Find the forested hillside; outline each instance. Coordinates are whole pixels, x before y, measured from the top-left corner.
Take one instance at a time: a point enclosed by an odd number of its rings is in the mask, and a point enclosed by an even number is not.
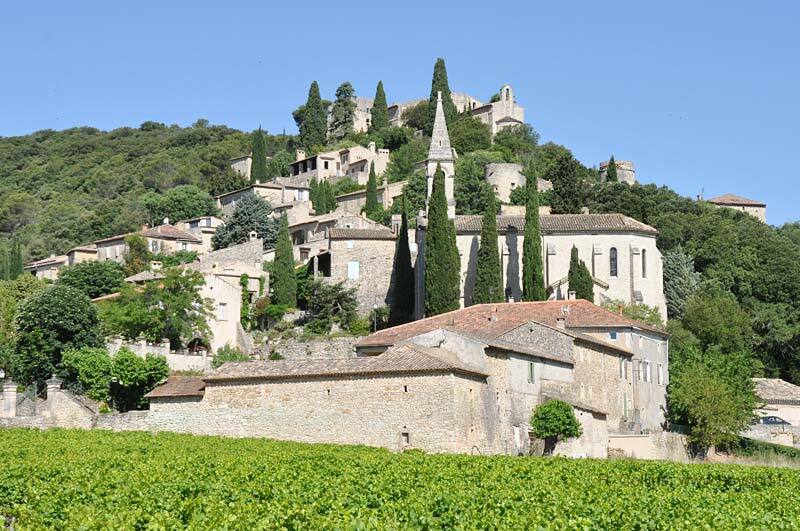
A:
[[[223,126],[212,126],[199,119],[193,126],[185,128],[147,121],[138,128],[125,127],[105,132],[87,126],[58,132],[50,130],[40,131],[27,136],[0,138],[0,246],[4,246],[12,236],[19,239],[26,260],[64,252],[73,246],[134,229],[144,223],[154,222],[146,205],[148,197],[153,203],[153,197],[179,185],[194,185],[212,195],[245,185],[229,168],[230,158],[250,152],[250,134]],[[292,137],[266,135],[268,156],[276,153],[292,141]]]

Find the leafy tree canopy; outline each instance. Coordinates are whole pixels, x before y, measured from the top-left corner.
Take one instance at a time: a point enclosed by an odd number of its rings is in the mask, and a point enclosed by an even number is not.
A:
[[[125,276],[123,267],[115,261],[87,261],[62,268],[59,272],[57,283],[69,286],[77,289],[92,299],[115,292],[122,286]]]
[[[256,194],[252,193],[243,196],[238,202],[233,213],[225,223],[217,229],[212,239],[213,249],[222,249],[248,241],[252,231],[256,232],[259,238],[263,239],[265,249],[270,249],[274,247],[278,229],[278,222],[272,216],[272,208],[269,202]]]

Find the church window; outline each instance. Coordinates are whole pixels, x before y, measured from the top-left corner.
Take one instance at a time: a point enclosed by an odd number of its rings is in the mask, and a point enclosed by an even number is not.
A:
[[[528,383],[534,383],[535,370],[535,366],[533,361],[529,361],[527,369],[528,369],[527,379]]]
[[[646,254],[646,250],[643,249],[641,252],[642,270],[642,277],[645,278],[647,277],[647,271]]]
[[[611,247],[609,254],[609,261],[610,271],[609,273],[611,277],[617,277],[618,275],[617,252],[617,248]]]

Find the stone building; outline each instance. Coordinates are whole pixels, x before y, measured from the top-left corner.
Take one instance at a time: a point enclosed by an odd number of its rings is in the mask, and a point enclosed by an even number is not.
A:
[[[57,255],[53,254],[46,258],[30,262],[24,265],[24,271],[29,273],[40,279],[53,281],[57,280],[60,269],[68,264],[68,257],[65,255]]]
[[[272,206],[296,202],[310,201],[310,190],[308,186],[304,184],[291,183],[284,181],[254,184],[241,189],[225,193],[215,197],[218,208],[221,212],[224,219],[233,214],[237,203],[247,194],[254,193],[270,202]]]
[[[97,252],[97,260],[102,261],[112,260],[122,263],[127,252],[127,246],[124,240],[129,236],[139,236],[145,239],[149,251],[153,253],[173,254],[178,251],[203,251],[204,242],[199,233],[195,235],[170,224],[168,219],[165,219],[163,224],[153,227],[143,226],[139,232],[119,235],[95,241]]]
[[[499,100],[482,105],[477,105],[473,104],[471,111],[473,116],[477,118],[490,127],[493,136],[499,131],[505,128],[524,124],[524,108],[517,104],[510,85],[506,84],[501,87],[499,94]]]
[[[252,154],[253,153],[232,159],[231,158],[230,165],[231,169],[239,175],[243,177],[248,180],[250,180],[252,167]]]
[[[363,209],[366,203],[366,189],[362,189],[336,196],[336,200],[338,207],[352,213],[359,214]],[[406,180],[397,182],[380,185],[377,188],[379,204],[385,209],[389,209],[393,205],[394,201],[402,195]]]
[[[766,204],[759,201],[746,198],[733,194],[725,194],[720,196],[709,199],[708,202],[719,207],[729,208],[747,213],[755,217],[762,222],[766,223]]]
[[[622,160],[615,160],[615,164],[617,171],[617,178],[619,182],[624,182],[631,185],[636,183],[635,169],[632,161]],[[610,161],[604,161],[599,164],[599,177],[601,182],[605,182],[607,179],[608,166]]]
[[[199,254],[204,254],[209,252],[213,249],[212,240],[217,228],[223,224],[223,220],[214,216],[204,216],[186,220],[180,221],[175,224],[177,228],[197,237],[201,241],[191,249]]]
[[[359,97],[354,97],[353,99],[355,106],[353,126],[353,130],[357,133],[367,132],[371,123],[372,115],[372,110],[374,103],[374,99]],[[331,128],[332,120],[332,111],[333,105],[331,104],[327,109],[328,134],[332,132]]]
[[[370,142],[368,148],[358,145],[339,150],[320,153],[309,157],[305,157],[305,152],[301,150],[297,151],[296,161],[290,165],[290,178],[296,182],[306,184],[315,178],[319,181],[326,180],[333,182],[346,177],[361,185],[366,185],[369,175],[370,165],[374,163],[376,176],[382,176],[388,164],[390,153],[388,149],[377,149],[375,142]]]
[[[793,426],[800,426],[800,387],[780,379],[774,378],[752,378],[756,395],[762,403],[761,407],[757,409],[757,414],[762,417],[767,416],[776,416],[784,420]]]
[[[511,194],[516,188],[526,185],[526,179],[523,173],[522,165],[517,163],[488,163],[485,169],[485,181],[491,186],[501,203],[509,203]],[[552,189],[552,182],[542,179],[537,179],[537,191],[542,192]]]

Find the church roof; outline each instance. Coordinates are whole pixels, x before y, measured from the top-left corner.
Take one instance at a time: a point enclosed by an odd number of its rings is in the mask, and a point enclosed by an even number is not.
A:
[[[749,206],[760,207],[766,207],[766,204],[762,202],[750,199],[734,194],[725,194],[707,200],[708,202],[719,205]]]
[[[442,103],[441,92],[438,92],[437,99],[434,123],[432,131],[430,148],[429,148],[427,161],[451,161],[454,159]]]
[[[551,214],[540,216],[540,226],[543,233],[599,232],[614,232],[619,233],[634,232],[657,235],[656,229],[629,217],[619,214]],[[482,227],[482,215],[461,215],[455,217],[455,226],[457,233],[463,233],[480,232]],[[525,215],[498,215],[497,219],[499,232],[504,233],[509,230],[524,231]]]

